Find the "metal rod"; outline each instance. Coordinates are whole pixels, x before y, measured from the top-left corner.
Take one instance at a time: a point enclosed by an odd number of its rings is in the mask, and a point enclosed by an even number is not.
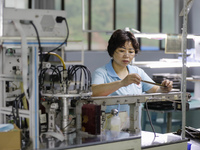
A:
[[[86,1],[82,0],[82,29],[84,32],[85,28],[85,2]]]
[[[4,0],[0,0],[0,37],[3,36],[3,12],[4,4]]]
[[[182,42],[181,46],[182,54],[182,72],[181,85],[181,89],[182,95],[181,93],[182,110],[182,131],[181,135],[182,139],[185,139],[185,133],[186,117],[186,82],[187,70],[186,66],[187,58],[186,60],[187,56],[187,22],[188,16],[187,12],[188,8],[187,4],[187,0],[184,0],[183,13],[183,20],[182,37]]]
[[[116,30],[116,17],[117,19],[116,14],[116,2],[117,4],[116,0],[113,0],[113,30]]]
[[[67,133],[68,119],[68,102],[67,98],[62,98],[62,128],[65,130],[64,133]]]
[[[161,84],[148,81],[142,80],[141,81],[143,82],[155,85],[165,87],[167,86]]]

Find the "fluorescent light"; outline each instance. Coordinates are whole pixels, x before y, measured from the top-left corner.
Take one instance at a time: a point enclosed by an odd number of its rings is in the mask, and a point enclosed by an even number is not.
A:
[[[175,68],[182,67],[182,63],[162,63],[158,62],[158,64],[154,64],[146,65],[150,68]],[[200,63],[196,62],[197,63],[193,62],[190,62],[192,63],[188,63],[187,62],[186,67],[200,67]]]
[[[157,39],[163,39],[167,38],[167,35],[169,34],[163,33],[134,33],[135,37],[138,38],[142,38]],[[200,36],[192,35],[193,34],[188,34],[187,36],[187,40],[188,39],[200,38]]]
[[[139,67],[152,68],[180,68],[182,67],[182,63],[181,61],[177,59],[176,63],[174,59],[174,62],[173,59],[170,63],[170,61],[163,62],[163,61],[139,61],[133,62],[133,65],[135,65]],[[186,67],[200,67],[200,62],[187,62]]]
[[[136,33],[134,34],[136,38],[143,38],[156,39],[165,39],[167,36],[167,34],[161,33]]]
[[[152,64],[148,66],[151,68],[175,68],[182,67],[182,64],[176,63],[177,64],[172,63],[174,64],[164,63],[165,64],[161,63],[158,62],[158,64]]]

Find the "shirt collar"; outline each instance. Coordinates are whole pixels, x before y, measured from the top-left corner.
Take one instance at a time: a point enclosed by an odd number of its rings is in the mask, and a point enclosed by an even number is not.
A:
[[[113,77],[118,77],[119,79],[119,77],[116,73],[112,65],[112,60],[113,62],[112,58],[108,64],[105,65],[107,66],[105,66],[108,74]],[[130,73],[130,65],[127,65],[127,67]]]

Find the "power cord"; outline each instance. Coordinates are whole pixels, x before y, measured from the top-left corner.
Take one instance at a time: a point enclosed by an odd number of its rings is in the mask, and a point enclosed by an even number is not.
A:
[[[13,118],[17,126],[20,128],[19,117],[19,105],[22,100],[22,99],[25,95],[25,93],[21,93],[23,94],[18,95],[13,102],[12,109]]]
[[[73,81],[74,78],[75,82],[75,86],[77,85],[76,81],[77,82],[78,69],[80,71],[79,75],[80,79],[79,77],[80,81],[78,90],[79,92],[81,91],[82,75],[82,71],[84,72],[85,80],[84,78],[85,82],[84,80],[84,86],[83,86],[85,91],[89,92],[90,91],[91,83],[91,74],[87,67],[83,65],[76,65],[72,66],[69,66],[67,72],[68,70],[68,75],[66,79],[66,84],[69,86],[70,81]],[[75,87],[73,87],[75,88],[77,87]]]
[[[150,99],[147,99],[145,103],[146,107],[147,112],[146,110],[148,118],[153,132],[154,133],[154,137],[153,141],[154,141],[156,137],[156,133],[153,125],[152,122],[149,112],[148,105],[148,100]]]
[[[59,16],[56,17],[56,22],[58,23],[62,23],[63,19],[64,20],[67,28],[67,35],[65,41],[62,43],[57,47],[47,52],[53,52],[61,47],[62,45],[67,44],[67,42],[69,35],[69,29],[68,24],[66,18]]]

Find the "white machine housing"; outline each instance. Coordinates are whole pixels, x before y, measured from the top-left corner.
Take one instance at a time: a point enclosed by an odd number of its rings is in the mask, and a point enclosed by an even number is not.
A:
[[[66,23],[65,25],[64,20],[61,24],[56,22],[56,17],[60,16],[66,18],[66,12],[64,11],[47,10],[33,9],[18,9],[8,8],[4,8],[3,11],[3,35],[1,36],[8,37],[16,37],[20,36],[20,34],[13,23],[14,20],[19,20],[22,24],[23,29],[26,34],[27,37],[30,37],[37,36],[33,27],[30,23],[30,21],[34,21],[33,22],[37,28],[40,37],[66,37],[67,33]]]

